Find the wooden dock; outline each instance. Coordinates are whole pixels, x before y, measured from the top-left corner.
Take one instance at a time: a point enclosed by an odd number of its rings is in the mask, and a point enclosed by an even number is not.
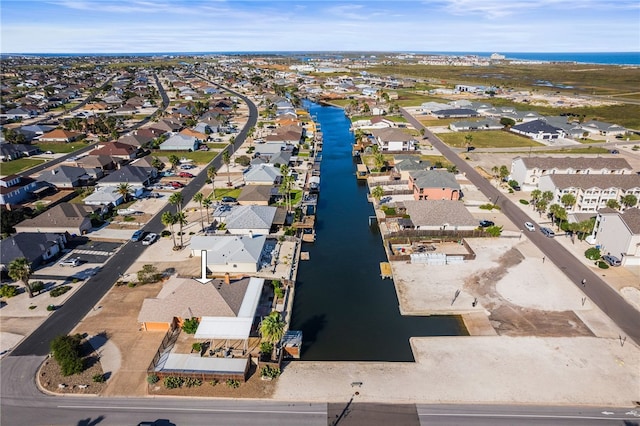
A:
[[[387,278],[392,279],[392,271],[391,266],[389,262],[380,262],[380,268],[382,280]]]
[[[301,252],[300,255],[300,259],[303,260],[308,260],[310,259],[309,252]]]

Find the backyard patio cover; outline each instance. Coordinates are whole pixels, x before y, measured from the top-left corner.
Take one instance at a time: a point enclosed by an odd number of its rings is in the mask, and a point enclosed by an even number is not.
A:
[[[264,281],[263,279],[251,278],[241,305],[237,317],[203,317],[194,336],[197,339],[248,339],[255,314],[260,297]]]

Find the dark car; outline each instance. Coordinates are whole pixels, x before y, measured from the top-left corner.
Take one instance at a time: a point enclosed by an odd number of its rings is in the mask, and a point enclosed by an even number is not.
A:
[[[609,152],[612,154],[619,154],[619,150],[615,149],[614,149]]]
[[[225,196],[221,198],[221,201],[224,203],[233,203],[237,202],[236,198],[228,196]]]
[[[490,227],[495,225],[496,224],[492,221],[486,220],[481,220],[480,222],[480,226],[484,228],[486,227]]]
[[[614,256],[610,255],[606,255],[602,257],[603,260],[611,266],[620,266],[621,264],[621,260]]]
[[[555,232],[551,229],[547,227],[540,227],[540,231],[546,236],[550,238],[552,238],[555,236]]]

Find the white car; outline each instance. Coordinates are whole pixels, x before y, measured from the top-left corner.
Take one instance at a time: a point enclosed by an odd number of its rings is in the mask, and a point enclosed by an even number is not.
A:
[[[150,245],[154,243],[158,238],[158,235],[154,233],[150,233],[143,239],[142,244],[145,245]]]
[[[79,258],[69,258],[64,260],[59,263],[60,266],[69,266],[74,267],[79,266],[81,262]]]
[[[534,232],[535,230],[535,225],[530,222],[525,222],[524,225],[527,230],[531,232]]]

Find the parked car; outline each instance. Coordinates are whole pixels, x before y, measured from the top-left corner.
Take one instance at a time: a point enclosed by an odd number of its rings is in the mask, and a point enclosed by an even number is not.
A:
[[[172,182],[168,182],[168,185],[175,189],[183,188],[185,185],[179,182],[175,181],[170,181]]]
[[[187,178],[193,178],[194,176],[194,175],[188,172],[181,172],[177,175],[180,177]]]
[[[540,227],[540,231],[546,236],[550,238],[554,237],[555,235],[554,231],[552,229],[545,227]]]
[[[492,221],[486,220],[481,220],[480,222],[480,226],[484,228],[486,227],[490,227],[495,225],[496,224]]]
[[[68,266],[75,267],[80,265],[81,263],[80,259],[78,258],[67,258],[59,263],[60,266]]]
[[[51,151],[45,151],[44,154],[51,155],[54,153]]]
[[[154,233],[150,233],[143,239],[142,244],[145,245],[150,245],[154,243],[158,238],[158,234]]]
[[[620,266],[621,264],[621,260],[614,256],[610,255],[606,255],[602,257],[603,260],[611,266]]]
[[[190,164],[184,164],[180,166],[180,169],[185,170],[189,170],[194,168],[196,167]]]
[[[233,203],[237,202],[236,198],[228,196],[223,196],[221,199],[222,202],[225,203]]]
[[[615,149],[614,149],[609,152],[612,154],[619,154],[619,150]]]
[[[524,225],[527,230],[531,232],[533,232],[535,231],[535,227],[533,223],[529,222],[525,222]]]
[[[138,230],[134,232],[131,238],[131,241],[134,242],[140,241],[143,237],[144,235],[144,231],[140,230]]]

